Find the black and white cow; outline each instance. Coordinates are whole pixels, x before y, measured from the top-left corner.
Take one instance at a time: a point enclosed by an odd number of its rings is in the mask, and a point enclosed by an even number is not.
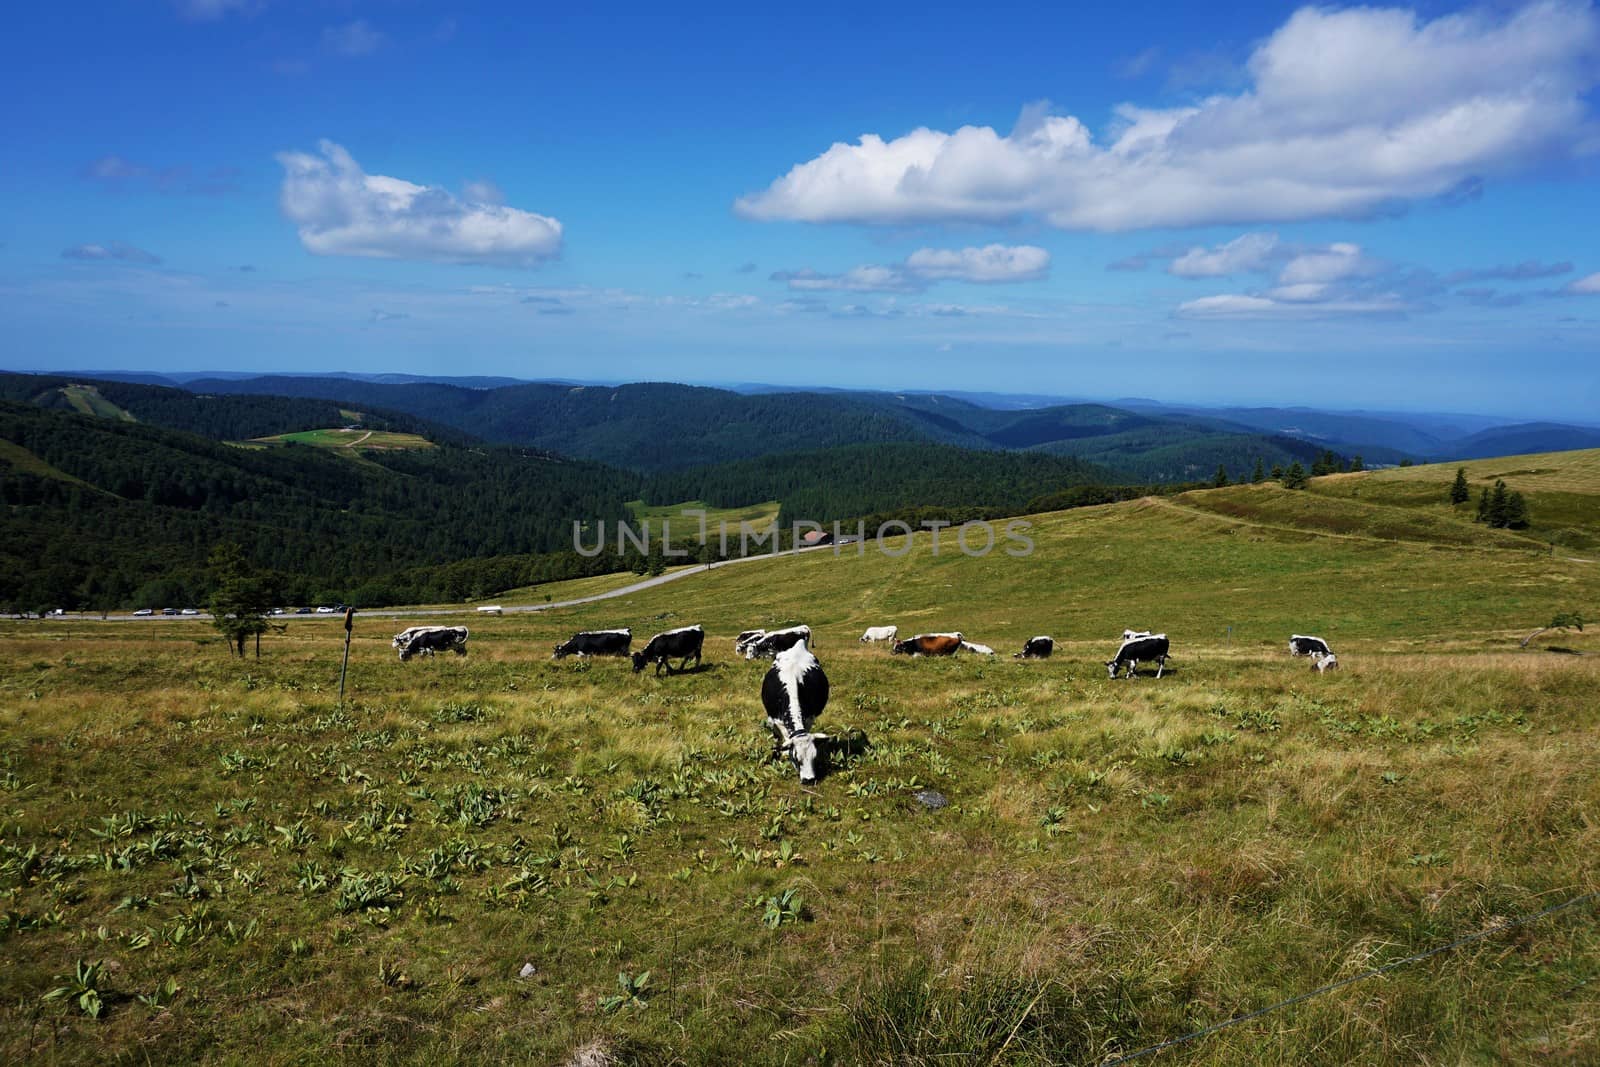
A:
[[[658,677],[664,668],[669,675],[674,672],[668,659],[680,659],[679,671],[687,669],[689,660],[693,659],[697,667],[700,663],[705,631],[699,624],[655,634],[642,651],[631,654],[634,673],[642,671],[648,664],[655,663]]]
[[[1327,642],[1319,637],[1294,634],[1289,641],[1289,650],[1292,656],[1320,656],[1332,654]]]
[[[960,632],[952,633],[920,634],[892,645],[892,653],[898,655],[923,656],[945,656],[954,655],[961,648],[964,638]]]
[[[1121,640],[1126,641],[1137,638],[1144,637],[1148,637],[1153,635],[1152,631],[1124,629]]]
[[[810,627],[802,624],[782,629],[767,631],[757,639],[747,644],[743,653],[746,659],[773,658],[778,654],[802,642],[810,645],[813,641]]]
[[[399,660],[406,661],[418,654],[425,654],[431,657],[438,651],[450,651],[463,656],[467,654],[466,645],[469,634],[468,628],[463,626],[418,626],[409,628],[394,636],[392,644],[399,651]]]
[[[802,640],[778,654],[763,680],[760,696],[779,751],[786,751],[804,785],[816,781],[820,742],[827,740],[827,734],[811,733],[811,726],[827,704],[830,685],[816,657]]]
[[[579,632],[567,641],[555,646],[553,658],[560,659],[569,655],[588,656],[626,656],[630,654],[631,642],[631,629],[624,629]]]
[[[1012,658],[1025,659],[1040,659],[1049,658],[1053,652],[1053,638],[1045,634],[1028,639],[1022,651],[1016,654]]]
[[[1314,660],[1313,667],[1319,674],[1324,673],[1329,670],[1335,670],[1339,669],[1339,663],[1337,657],[1333,653],[1329,653],[1317,655]]]
[[[766,631],[762,629],[753,629],[740,632],[735,641],[734,649],[736,655],[743,656],[749,647],[765,635]]]
[[[1126,663],[1127,678],[1134,678],[1138,662],[1154,661],[1158,663],[1157,679],[1162,675],[1165,662],[1169,655],[1169,642],[1166,634],[1140,634],[1124,640],[1115,658],[1107,663],[1110,678],[1115,678],[1120,667]]]

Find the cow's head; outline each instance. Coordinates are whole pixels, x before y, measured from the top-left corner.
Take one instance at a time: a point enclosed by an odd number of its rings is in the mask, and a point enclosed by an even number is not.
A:
[[[817,778],[817,767],[822,751],[820,743],[830,739],[827,734],[803,732],[791,735],[781,746],[787,750],[790,761],[797,770],[802,784],[812,784]]]
[[[1105,661],[1108,669],[1109,677],[1115,680],[1120,660]]]
[[[891,654],[895,655],[908,654],[912,651],[913,641],[910,640],[896,642],[892,647]]]
[[[632,669],[634,673],[642,672],[647,665],[649,661],[643,652],[635,652],[631,654],[632,665]]]
[[[559,659],[565,656],[566,643],[554,645],[553,656],[554,659]]]

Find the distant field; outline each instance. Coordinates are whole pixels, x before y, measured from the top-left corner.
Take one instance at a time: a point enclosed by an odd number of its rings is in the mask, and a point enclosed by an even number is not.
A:
[[[1031,516],[1032,555],[962,555],[948,530],[936,557],[924,532],[907,556],[825,551],[730,567],[577,609],[471,619],[470,655],[398,663],[388,638],[408,620],[356,618],[347,707],[336,705],[343,629],[294,618],[242,664],[202,625],[0,622],[0,795],[6,802],[0,849],[0,1056],[7,1061],[142,1061],[874,1064],[1096,1064],[1600,889],[1600,633],[1553,631],[1519,644],[1557,610],[1600,617],[1600,567],[1415,506],[1383,506],[1365,486],[1351,511],[1318,491],[1248,487]],[[1263,1016],[1143,1062],[1193,1064],[1600,1063],[1600,908],[1591,903]],[[758,692],[766,665],[732,658],[737,631],[795,621],[811,624],[833,696],[818,726],[849,742],[814,788],[769,756]],[[577,629],[630,626],[637,638],[693,622],[709,630],[702,669],[661,679],[613,659],[550,661],[549,646]],[[856,641],[864,626],[895,623],[903,634],[956,628],[1002,655],[914,661]],[[1104,665],[1125,626],[1167,631],[1175,653],[1166,677],[1108,681]],[[1283,647],[1293,631],[1327,637],[1344,667],[1320,677]],[[98,964],[99,1020],[63,995],[79,963]],[[1054,659],[1021,664],[1008,656],[1040,632],[1059,641]]]
[[[278,444],[290,442],[332,449],[371,450],[403,450],[433,448],[433,443],[418,435],[392,432],[332,428],[289,433],[254,439],[253,443]]]
[[[95,386],[74,384],[61,387],[61,392],[73,408],[81,414],[127,421],[137,421],[132,414],[105,398]]]
[[[557,602],[591,596],[627,586],[643,580],[646,576],[626,572],[547,583],[505,591],[483,601],[483,603],[536,604],[551,601]],[[686,568],[681,566],[667,568],[664,573],[673,573]]]
[[[654,506],[647,505],[641,500],[634,500],[627,505],[632,511],[637,522],[648,530],[652,539],[659,539],[662,521],[667,523],[675,543],[691,535],[698,539],[699,529],[699,516],[683,516],[682,511],[698,509],[705,511],[708,537],[715,539],[720,524],[726,524],[731,541],[737,543],[740,523],[745,521],[753,530],[765,530],[778,516],[781,504],[776,500],[736,508],[716,509],[702,501],[689,501],[677,504]]]

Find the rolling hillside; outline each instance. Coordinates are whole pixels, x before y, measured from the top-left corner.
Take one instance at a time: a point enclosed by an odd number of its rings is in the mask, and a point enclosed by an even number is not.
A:
[[[1439,484],[1409,470],[1319,479],[1310,492],[1247,486],[1033,516],[1031,554],[969,556],[920,534],[907,555],[824,551],[698,573],[672,584],[572,609],[471,620],[471,655],[399,664],[388,638],[411,619],[356,618],[346,701],[335,700],[343,633],[335,619],[293,619],[241,665],[196,621],[0,621],[0,727],[10,742],[0,773],[11,822],[0,855],[10,878],[0,990],[0,1056],[37,1059],[44,1019],[54,1055],[184,1062],[236,1047],[259,1059],[433,1062],[999,1063],[1023,1067],[1104,1062],[1252,1015],[1159,1054],[1182,1065],[1593,1062],[1600,1056],[1593,891],[1600,885],[1600,723],[1600,633],[1569,631],[1519,643],[1556,611],[1595,611],[1600,568],[1379,492]],[[808,622],[833,692],[818,724],[834,737],[827,774],[807,788],[771,749],[758,696],[767,664],[733,658],[730,641],[742,628]],[[615,660],[551,660],[549,648],[578,629],[631,626],[636,638],[693,622],[708,628],[704,665],[660,679]],[[855,641],[867,624],[960,631],[1002,654],[915,660]],[[1103,663],[1127,626],[1167,631],[1175,654],[1164,677],[1109,681]],[[1600,493],[1600,456],[1496,460],[1494,470],[1579,496]],[[1322,634],[1339,651],[1341,670],[1318,676],[1283,648],[1290,632]],[[106,1005],[98,1019],[47,993],[86,973]],[[1025,664],[1006,656],[1037,632],[1057,638],[1055,657]]]

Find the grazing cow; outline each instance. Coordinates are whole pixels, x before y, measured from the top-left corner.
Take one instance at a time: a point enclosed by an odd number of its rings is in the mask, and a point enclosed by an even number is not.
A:
[[[810,628],[803,624],[783,629],[767,631],[758,638],[747,644],[743,653],[746,659],[771,658],[801,642],[812,644],[812,636]]]
[[[656,673],[659,677],[664,667],[669,676],[673,671],[668,659],[677,658],[681,660],[679,671],[687,669],[688,662],[692,657],[697,667],[700,663],[705,631],[699,624],[655,634],[648,643],[644,650],[632,654],[633,671],[638,673],[651,663],[656,664]]]
[[[1130,679],[1135,676],[1137,664],[1144,661],[1156,661],[1158,665],[1157,678],[1161,677],[1169,651],[1169,642],[1166,634],[1144,634],[1125,639],[1115,658],[1106,663],[1111,678],[1116,678],[1118,669],[1124,664],[1128,665],[1126,677]]]
[[[565,642],[554,646],[553,658],[560,659],[569,655],[588,656],[626,656],[630,654],[631,640],[631,629],[624,629],[580,632]]]
[[[797,770],[802,784],[809,784],[816,779],[816,764],[819,754],[818,743],[827,740],[827,734],[811,733],[811,726],[826,705],[829,694],[829,683],[817,659],[802,640],[777,655],[762,684],[761,699],[779,751],[787,751],[790,760]]]
[[[735,654],[743,656],[749,647],[765,635],[766,631],[762,629],[754,629],[741,632],[735,640]]]
[[[463,626],[419,626],[409,628],[394,637],[392,644],[398,651],[400,660],[405,661],[420,653],[432,656],[439,651],[450,651],[463,656],[467,654],[466,645],[469,633],[468,628]]]
[[[1331,670],[1335,670],[1339,669],[1339,664],[1337,658],[1333,653],[1330,652],[1325,654],[1317,656],[1313,663],[1313,667],[1319,674]]]
[[[1053,638],[1045,634],[1028,639],[1022,651],[1016,654],[1012,658],[1025,659],[1040,659],[1049,658],[1053,652]]]
[[[987,656],[991,656],[995,654],[994,650],[989,646],[977,643],[969,642],[963,640],[960,644],[961,650]]]
[[[1290,637],[1289,644],[1289,649],[1292,656],[1311,656],[1316,657],[1331,654],[1331,650],[1325,641],[1319,637],[1295,634]]]
[[[963,634],[957,633],[920,634],[906,640],[895,643],[892,648],[892,653],[898,655],[923,656],[951,656],[960,649],[963,641]]]
[[[859,640],[861,642],[895,641],[898,633],[898,627],[894,625],[868,627]]]

